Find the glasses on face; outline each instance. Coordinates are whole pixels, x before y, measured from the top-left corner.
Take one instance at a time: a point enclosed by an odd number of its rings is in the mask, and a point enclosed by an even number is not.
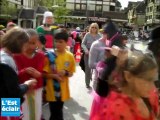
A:
[[[98,28],[95,27],[90,27],[96,29]]]

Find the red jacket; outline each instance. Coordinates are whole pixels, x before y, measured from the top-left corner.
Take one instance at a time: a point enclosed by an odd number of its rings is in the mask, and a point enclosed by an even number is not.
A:
[[[22,83],[34,77],[32,77],[32,76],[26,73],[25,69],[29,67],[32,67],[39,71],[41,73],[42,73],[44,65],[44,54],[40,53],[36,53],[34,57],[30,58],[29,58],[22,54],[20,55],[14,55],[14,57],[16,64],[18,68],[18,74],[20,81],[20,83]],[[42,77],[36,78],[37,82],[38,80],[36,88],[39,88],[43,86],[43,81]]]

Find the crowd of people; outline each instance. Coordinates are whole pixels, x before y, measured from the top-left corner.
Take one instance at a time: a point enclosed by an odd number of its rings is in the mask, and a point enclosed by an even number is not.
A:
[[[159,91],[160,86],[158,80],[160,80],[160,34],[159,36],[160,26],[154,29],[151,34],[152,41],[148,44],[148,49],[142,51],[127,47],[128,35],[121,33],[116,25],[110,20],[100,30],[97,23],[93,23],[88,27],[86,28],[85,32],[81,32],[79,27],[72,31],[67,28],[61,27],[52,28],[54,21],[54,16],[51,11],[44,12],[43,24],[35,29],[24,29],[12,22],[7,24],[6,32],[1,32],[0,47],[0,77],[1,75],[0,94],[1,98],[21,98],[21,117],[4,117],[0,116],[1,120],[43,120],[42,107],[43,101],[48,102],[49,104],[50,116],[49,120],[64,120],[63,113],[63,108],[64,102],[70,99],[69,81],[69,77],[72,77],[76,69],[76,64],[75,60],[77,51],[81,48],[82,56],[80,62],[80,67],[83,69],[85,77],[85,85],[87,89],[91,89],[93,86],[93,98],[89,120],[160,120]],[[93,80],[93,85],[92,87],[91,80]]]

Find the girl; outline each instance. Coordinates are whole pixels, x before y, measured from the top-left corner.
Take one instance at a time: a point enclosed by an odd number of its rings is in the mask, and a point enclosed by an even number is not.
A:
[[[120,55],[119,56],[117,62],[117,70],[120,80],[121,86],[119,90],[120,91],[117,91],[111,90],[109,94],[105,100],[101,108],[101,114],[96,116],[95,120],[147,120],[158,120],[159,112],[158,99],[157,90],[155,89],[154,82],[158,73],[157,64],[155,60],[152,56],[151,54],[145,54],[140,51],[135,51],[131,52],[127,52]]]
[[[17,64],[18,68],[18,73],[20,81],[20,83],[25,81],[30,78],[34,78],[37,80],[37,84],[35,88],[29,91],[25,96],[25,101],[22,106],[22,109],[24,113],[24,117],[23,120],[39,120],[41,119],[42,109],[42,89],[43,83],[41,74],[43,69],[44,63],[44,55],[41,53],[35,51],[37,47],[38,37],[38,35],[36,31],[32,29],[28,29],[27,32],[30,36],[30,38],[24,50],[23,49],[23,54],[19,55],[15,55],[14,58]]]

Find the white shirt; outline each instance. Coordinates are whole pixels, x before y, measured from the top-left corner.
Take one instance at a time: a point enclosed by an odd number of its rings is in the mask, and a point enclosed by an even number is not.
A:
[[[15,62],[12,56],[7,53],[3,50],[0,50],[0,62],[8,65],[17,73],[18,73],[18,70]]]

